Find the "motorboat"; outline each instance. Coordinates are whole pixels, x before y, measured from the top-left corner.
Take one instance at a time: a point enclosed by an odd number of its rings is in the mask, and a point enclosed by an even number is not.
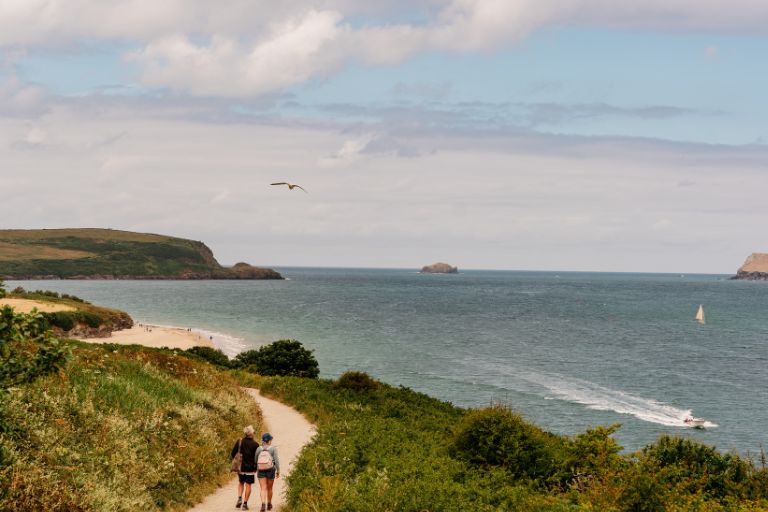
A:
[[[691,417],[689,416],[683,420],[686,425],[690,427],[700,429],[704,429],[705,423],[707,421],[702,418]]]

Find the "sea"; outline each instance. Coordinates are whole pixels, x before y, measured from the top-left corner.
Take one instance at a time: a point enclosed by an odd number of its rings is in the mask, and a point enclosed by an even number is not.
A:
[[[570,436],[600,425],[622,424],[614,436],[627,453],[639,449],[665,434],[695,439],[720,449],[756,458],[768,442],[768,282],[730,281],[726,275],[481,271],[464,271],[458,274],[423,274],[405,269],[277,268],[288,279],[281,281],[31,281],[6,282],[7,288],[46,289],[76,295],[94,303],[127,311],[138,322],[191,328],[210,337],[229,356],[281,339],[296,339],[315,352],[323,377],[334,378],[349,370],[363,371],[388,384],[407,387],[463,407],[482,407],[502,402],[547,431]],[[682,420],[689,415],[707,420],[703,430],[688,428]],[[706,324],[693,320],[700,303],[705,307]]]

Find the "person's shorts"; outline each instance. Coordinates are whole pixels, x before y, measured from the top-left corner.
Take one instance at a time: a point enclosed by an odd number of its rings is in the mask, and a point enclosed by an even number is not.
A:
[[[249,484],[254,484],[255,482],[255,475],[252,473],[249,474],[239,473],[239,481],[240,483]]]
[[[274,468],[272,468],[268,470],[258,470],[257,472],[257,476],[260,480],[261,479],[265,478],[270,480],[274,480],[276,475],[276,468],[272,467]]]

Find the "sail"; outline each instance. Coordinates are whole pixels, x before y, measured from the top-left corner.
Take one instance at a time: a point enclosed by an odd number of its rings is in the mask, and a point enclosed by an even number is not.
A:
[[[699,323],[704,324],[705,322],[705,317],[704,312],[703,305],[699,305],[698,311],[697,312],[695,318]]]

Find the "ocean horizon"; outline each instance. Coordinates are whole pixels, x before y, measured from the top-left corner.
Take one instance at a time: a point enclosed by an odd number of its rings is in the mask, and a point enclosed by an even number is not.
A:
[[[614,437],[628,450],[637,450],[663,434],[691,437],[726,451],[755,455],[768,441],[763,425],[768,421],[764,388],[768,372],[768,322],[764,313],[768,290],[766,283],[729,280],[730,275],[716,274],[554,271],[462,270],[457,274],[420,274],[417,269],[275,267],[288,279],[281,281],[8,281],[7,288],[46,289],[77,295],[93,303],[126,311],[138,322],[192,328],[213,338],[215,344],[229,355],[280,339],[297,339],[316,353],[323,377],[333,378],[348,370],[364,371],[389,384],[405,386],[467,408],[504,402],[544,429],[570,436],[597,425],[623,424]],[[688,429],[682,421],[688,414],[708,420],[705,430]],[[702,326],[693,319],[699,304],[704,304],[708,322]]]

